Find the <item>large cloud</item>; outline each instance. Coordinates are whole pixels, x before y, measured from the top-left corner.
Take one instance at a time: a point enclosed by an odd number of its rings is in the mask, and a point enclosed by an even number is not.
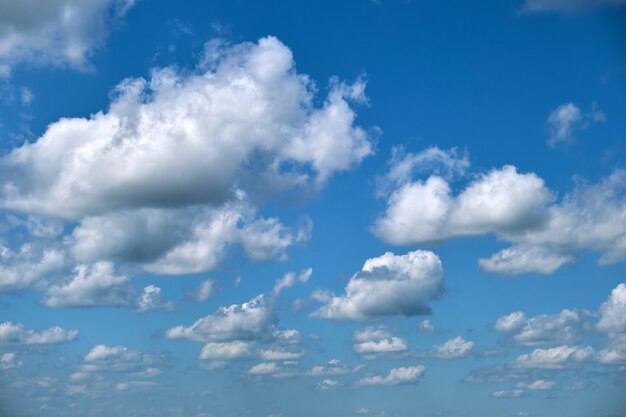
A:
[[[113,210],[149,207],[178,207],[195,204],[221,204],[232,195],[234,185],[259,192],[258,187],[279,187],[299,185],[310,182],[320,185],[336,172],[346,170],[372,152],[368,136],[361,128],[352,126],[356,115],[345,99],[364,100],[362,82],[349,86],[335,82],[323,106],[313,106],[312,84],[307,77],[296,72],[291,51],[276,38],[266,37],[255,44],[247,43],[221,49],[208,69],[186,76],[168,68],[154,71],[150,80],[129,79],[117,86],[115,98],[106,112],[100,112],[87,119],[67,118],[51,124],[41,138],[12,151],[1,163],[12,173],[10,181],[4,184],[3,206],[17,210],[42,213],[72,219],[106,213]]]
[[[397,256],[389,251],[380,257],[368,259],[364,264],[361,271],[354,275],[346,286],[345,295],[339,296],[328,294],[319,294],[318,299],[324,303],[318,310],[312,313],[312,317],[332,319],[366,320],[383,318],[398,315],[411,316],[430,313],[430,302],[442,293],[444,280],[441,262],[437,255],[431,252],[420,250]]]
[[[5,0],[0,3],[0,76],[9,74],[13,66],[22,62],[39,63],[49,63],[55,65],[67,65],[84,70],[89,66],[87,59],[92,50],[101,44],[109,30],[109,26],[124,15],[133,4],[135,0],[47,0],[43,2],[35,0]]]
[[[412,180],[409,175],[398,175],[396,165],[404,166],[404,160],[420,161],[424,159],[410,154],[392,164],[388,177],[393,178],[397,186],[388,194],[387,211],[373,224],[372,231],[387,242],[398,245],[413,245],[465,236],[492,234],[514,245],[478,262],[483,270],[501,274],[539,273],[550,274],[565,264],[575,261],[580,250],[599,251],[601,264],[615,263],[626,259],[626,172],[619,170],[596,184],[579,183],[575,189],[556,202],[555,194],[546,187],[543,180],[534,173],[520,173],[512,165],[486,172],[473,179],[462,191],[455,195],[449,182],[440,175],[432,175],[425,180]],[[410,172],[420,172],[415,168]],[[449,159],[455,154],[448,154]]]

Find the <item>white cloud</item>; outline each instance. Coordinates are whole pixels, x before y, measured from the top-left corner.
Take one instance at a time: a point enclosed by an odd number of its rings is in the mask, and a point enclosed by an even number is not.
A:
[[[289,288],[296,284],[296,282],[304,283],[308,282],[309,279],[312,274],[312,268],[308,268],[301,271],[301,272],[298,276],[293,272],[288,272],[282,277],[277,280],[273,290],[273,295],[278,295],[285,288]]]
[[[462,358],[466,356],[475,347],[475,343],[471,341],[467,341],[460,336],[458,336],[453,339],[451,339],[440,345],[435,347],[433,354],[433,358],[434,357],[441,359],[451,359]]]
[[[338,380],[328,379],[324,379],[324,380],[317,384],[316,388],[320,390],[333,390],[337,389],[341,387],[341,385]]]
[[[378,376],[367,377],[358,381],[357,385],[363,386],[372,385],[395,385],[415,383],[418,379],[425,371],[425,367],[421,365],[417,365],[419,366],[394,368],[393,368],[386,377]]]
[[[48,288],[43,301],[45,305],[56,308],[106,306],[131,306],[134,302],[134,291],[128,284],[128,277],[124,275],[115,275],[112,262],[99,262],[93,265],[80,265],[75,268],[74,274],[67,283],[54,285]]]
[[[26,329],[22,324],[8,321],[0,324],[0,344],[25,344],[29,345],[48,344],[53,344],[67,342],[74,340],[77,336],[79,332],[75,329],[67,330],[57,326],[38,332],[30,329]]]
[[[264,295],[260,295],[246,303],[233,305],[226,307],[220,307],[217,311],[198,320],[190,327],[178,326],[168,329],[165,334],[165,338],[176,339],[187,339],[196,341],[213,342],[247,341],[271,341],[277,337],[277,324],[278,320],[272,308],[265,300]]]
[[[457,197],[452,196],[449,184],[443,178],[433,175],[425,181],[409,182],[394,191],[389,197],[386,213],[374,223],[373,232],[387,242],[398,245],[412,245],[427,242],[439,241],[460,236],[467,236],[498,232],[512,231],[539,224],[543,220],[546,204],[552,200],[552,194],[545,188],[543,180],[532,173],[526,174],[519,174],[514,166],[506,166],[499,170],[493,170],[471,182]]]
[[[579,340],[583,333],[583,321],[578,312],[564,308],[560,313],[552,315],[543,314],[528,319],[523,312],[519,311],[499,318],[494,327],[498,331],[510,333],[512,342],[520,346],[534,346],[546,344],[570,344]]]
[[[298,349],[296,350],[292,349],[280,348],[273,348],[271,349],[264,349],[259,352],[259,356],[261,360],[268,361],[291,361],[296,360],[301,358],[305,355],[304,351]]]
[[[208,342],[203,347],[200,354],[200,359],[209,359],[221,361],[227,361],[244,358],[248,357],[252,355],[251,347],[251,343],[238,341],[231,342]]]
[[[482,270],[492,273],[507,275],[517,275],[526,273],[551,274],[564,265],[575,261],[576,257],[569,253],[561,253],[553,248],[539,246],[523,245],[523,244],[504,249],[494,254],[490,258],[484,259],[479,259],[479,265]]]
[[[334,359],[323,365],[317,365],[313,366],[310,370],[306,372],[306,375],[311,376],[326,376],[343,375],[351,373],[355,371],[355,370],[347,366],[337,359]]]
[[[161,289],[153,285],[149,285],[144,288],[142,293],[138,299],[137,304],[136,311],[140,312],[144,312],[154,310],[171,310],[173,307],[173,303],[170,301],[166,301],[161,294]]]
[[[346,287],[346,294],[342,296],[329,295],[319,298],[324,304],[321,308],[312,313],[312,317],[335,319],[365,320],[400,315],[410,316],[428,313],[430,309],[429,303],[443,292],[443,271],[441,263],[437,255],[428,251],[417,250],[406,254],[397,256],[389,251],[380,257],[368,259],[364,264],[361,272],[353,275]]]
[[[606,302],[599,307],[600,319],[596,325],[599,330],[611,333],[615,333],[626,332],[626,284],[621,283],[613,289]]]
[[[282,369],[274,362],[266,362],[255,365],[249,369],[248,373],[254,375],[269,375],[278,373]]]
[[[591,250],[600,253],[599,264],[618,263],[626,258],[626,171],[618,170],[595,185],[580,180],[574,189],[557,201],[556,194],[545,187],[543,180],[533,173],[520,174],[515,167],[506,166],[482,174],[474,179],[457,195],[453,195],[451,185],[440,176],[432,175],[428,179],[403,183],[388,195],[386,213],[375,221],[372,231],[387,242],[398,245],[414,245],[466,236],[495,234],[499,239],[514,245],[478,262],[484,271],[510,275],[528,273],[550,274],[562,266],[575,261],[581,251]]]
[[[418,332],[421,333],[425,333],[430,334],[435,333],[435,329],[430,320],[422,320],[418,325]]]
[[[617,334],[609,334],[609,339],[606,347],[598,352],[597,358],[600,363],[607,364],[626,364],[626,333],[621,333]]]
[[[587,114],[583,114],[580,109],[572,103],[567,103],[557,107],[550,115],[548,119],[548,123],[550,130],[550,137],[547,142],[550,147],[554,147],[561,143],[570,143],[576,140],[572,133],[577,130],[583,130],[587,128],[593,123],[604,122],[606,118],[603,112],[598,110],[594,103],[592,111]],[[547,0],[538,0],[544,2]]]
[[[7,370],[21,367],[24,364],[20,361],[16,361],[16,355],[13,353],[3,353],[5,354],[0,354],[0,370]]]
[[[31,244],[25,244],[20,247],[19,251],[15,252],[7,247],[0,245],[0,292],[13,292],[27,288],[45,285],[46,281],[60,273],[65,264],[64,258],[62,252],[53,248],[43,249]]]
[[[197,204],[219,205],[231,198],[235,185],[254,194],[268,188],[278,189],[309,184],[321,185],[337,172],[348,170],[373,151],[367,133],[353,125],[355,114],[346,100],[360,99],[356,91],[365,88],[360,80],[352,86],[335,82],[323,106],[313,106],[312,84],[307,77],[296,72],[291,51],[276,38],[266,37],[255,44],[246,43],[219,50],[219,57],[208,71],[182,75],[170,68],[153,71],[151,79],[127,79],[116,88],[116,96],[106,113],[100,111],[88,119],[68,118],[51,124],[41,138],[9,153],[2,162],[12,176],[4,185],[3,206],[17,210],[44,213],[73,220],[123,209],[181,207]],[[254,244],[248,248],[254,253]]]
[[[217,288],[215,281],[211,280],[212,279],[208,279],[201,282],[197,289],[191,294],[193,300],[200,303],[205,302],[215,295]]]
[[[492,397],[497,398],[515,398],[520,397],[524,395],[524,391],[520,389],[517,389],[513,390],[499,390],[492,393]]]
[[[354,332],[352,349],[367,358],[373,358],[379,355],[398,353],[406,351],[408,346],[405,340],[393,335],[383,327],[373,328],[375,327],[367,327],[366,329]]]
[[[83,363],[79,368],[78,372],[73,375],[73,380],[79,380],[101,372],[113,372],[133,374],[135,376],[150,377],[160,375],[160,370],[156,365],[162,362],[162,358],[158,355],[145,353],[130,349],[124,346],[116,346],[96,345],[84,356]]]
[[[530,383],[521,382],[517,384],[517,388],[521,389],[538,390],[549,390],[555,388],[556,382],[554,381],[550,381],[542,379],[538,379]]]
[[[531,353],[518,356],[512,366],[523,368],[556,369],[562,369],[574,366],[583,362],[589,361],[593,359],[595,353],[592,347],[578,346],[571,346],[565,345],[547,349],[536,349]]]
[[[626,4],[626,0],[526,0],[521,11],[530,12],[572,12],[581,9],[604,6],[617,6]]]
[[[83,70],[89,67],[88,58],[95,48],[101,46],[111,26],[124,16],[135,0],[95,0],[91,1],[69,0],[49,0],[42,2],[35,0],[16,1],[8,0],[0,3],[0,65],[3,69],[0,72],[8,76],[13,66],[22,63],[50,64],[60,66],[66,65]]]

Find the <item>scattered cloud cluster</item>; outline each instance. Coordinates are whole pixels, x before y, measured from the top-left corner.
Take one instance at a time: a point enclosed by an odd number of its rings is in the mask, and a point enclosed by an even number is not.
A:
[[[626,259],[626,172],[619,170],[595,184],[579,183],[575,189],[557,201],[555,193],[547,188],[543,180],[534,173],[519,173],[514,166],[506,166],[478,175],[457,195],[453,195],[450,183],[441,175],[432,175],[425,180],[412,180],[410,176],[397,176],[392,165],[389,176],[403,178],[388,196],[386,212],[375,221],[371,231],[387,242],[397,245],[414,245],[430,242],[436,242],[459,237],[492,234],[514,245],[478,262],[484,271],[509,275],[528,273],[551,274],[565,264],[574,262],[581,251],[588,250],[600,252],[600,264],[610,264]],[[404,157],[419,160],[415,155],[409,154]],[[448,151],[450,158],[456,157],[452,151]]]
[[[74,340],[78,335],[79,331],[75,329],[66,330],[57,326],[39,332],[25,328],[23,324],[7,321],[0,324],[0,344],[12,344],[39,345],[54,344],[68,342]]]
[[[379,257],[368,259],[364,264],[361,271],[352,276],[345,289],[345,295],[339,296],[327,293],[318,293],[316,297],[323,305],[312,313],[312,317],[340,320],[368,320],[389,317],[397,315],[411,316],[430,313],[430,302],[443,293],[443,269],[439,257],[431,251],[418,250],[400,256],[389,252]]]

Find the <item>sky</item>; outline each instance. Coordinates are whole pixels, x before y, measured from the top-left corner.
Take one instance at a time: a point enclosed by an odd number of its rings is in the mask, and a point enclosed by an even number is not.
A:
[[[0,0],[0,415],[4,417],[55,416],[178,417],[626,417],[626,25],[625,0],[449,0],[258,1],[74,0]]]

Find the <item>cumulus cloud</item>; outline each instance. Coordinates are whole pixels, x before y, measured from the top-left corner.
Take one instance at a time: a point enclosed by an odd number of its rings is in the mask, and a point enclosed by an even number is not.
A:
[[[283,289],[291,287],[297,283],[295,282],[306,283],[312,274],[312,268],[307,268],[302,271],[298,276],[293,272],[288,272],[282,277],[277,280],[273,290],[273,295],[278,295]]]
[[[100,344],[93,347],[83,358],[83,362],[75,373],[69,378],[75,381],[82,380],[93,376],[99,373],[110,372],[129,374],[133,376],[147,378],[158,376],[161,372],[157,366],[163,362],[162,355],[146,353],[134,350],[124,346],[108,346]]]
[[[274,37],[267,37],[255,42],[221,48],[210,69],[191,74],[181,74],[171,67],[153,71],[151,79],[127,79],[116,88],[116,95],[107,112],[99,112],[88,119],[68,118],[51,124],[38,140],[13,150],[1,161],[10,178],[4,185],[3,207],[28,212],[37,212],[72,219],[126,209],[182,207],[197,204],[219,205],[231,198],[235,185],[256,192],[262,187],[284,188],[309,184],[322,185],[335,173],[349,169],[373,152],[370,140],[363,129],[353,126],[355,114],[346,100],[362,100],[363,83],[359,81],[351,86],[336,81],[322,107],[314,107],[311,80],[296,72],[291,50]]]
[[[589,127],[592,123],[604,122],[606,118],[603,112],[599,110],[595,104],[591,112],[584,115],[580,109],[572,103],[567,103],[557,107],[550,115],[548,119],[548,123],[550,130],[550,137],[547,142],[550,147],[554,147],[561,143],[570,143],[576,140],[572,133],[577,130],[583,130]]]
[[[583,333],[583,327],[584,323],[579,313],[568,309],[564,309],[560,313],[552,315],[543,314],[528,319],[523,312],[519,311],[499,318],[494,327],[497,331],[509,333],[511,341],[516,345],[529,347],[547,344],[570,344],[579,340]]]
[[[448,181],[439,175],[432,175],[424,180],[405,181],[392,190],[388,195],[386,212],[374,222],[372,231],[387,242],[398,245],[414,245],[466,236],[494,234],[501,240],[513,245],[479,261],[480,268],[489,272],[511,275],[526,273],[550,274],[566,264],[574,262],[581,251],[588,250],[600,253],[599,264],[608,264],[626,260],[626,171],[618,170],[594,185],[580,180],[574,189],[557,201],[556,194],[546,187],[543,180],[534,173],[519,173],[514,166],[506,166],[479,175],[472,180],[455,196]]]
[[[91,1],[69,0],[52,0],[41,2],[34,0],[18,1],[11,0],[0,3],[0,75],[9,75],[13,66],[22,63],[49,64],[60,66],[70,66],[84,71],[89,67],[88,58],[95,48],[101,46],[112,25],[126,14],[133,4],[135,0],[97,0]]]
[[[274,362],[266,362],[255,365],[249,369],[248,373],[252,375],[257,375],[259,376],[275,374],[281,370],[279,366]]]
[[[408,347],[406,341],[392,334],[383,327],[373,328],[375,327],[369,327],[355,332],[353,336],[353,343],[352,347],[355,352],[369,359],[381,355],[398,353],[407,351]]]
[[[74,340],[77,336],[79,331],[75,329],[66,330],[60,327],[56,326],[40,332],[26,328],[21,324],[9,321],[0,323],[0,344],[20,344],[33,345],[54,344],[68,342]]]
[[[416,383],[418,379],[425,371],[425,367],[421,365],[410,367],[393,368],[387,376],[376,376],[366,377],[358,381],[357,385],[363,386],[374,385],[395,385]]]
[[[453,339],[451,339],[438,346],[436,346],[433,353],[433,357],[441,359],[451,359],[462,358],[466,356],[474,349],[475,343],[471,341],[467,341],[460,336],[458,336]]]
[[[598,331],[599,330],[611,333],[621,333],[626,332],[626,284],[621,283],[612,290],[611,294],[605,302],[599,307],[600,318],[597,324]]]
[[[251,346],[250,342],[234,341],[232,342],[208,342],[203,347],[200,354],[200,359],[208,359],[220,361],[228,361],[248,357],[252,355]]]
[[[110,262],[101,261],[91,265],[83,264],[77,266],[74,271],[74,275],[64,282],[49,286],[44,296],[43,302],[46,306],[56,308],[81,308],[103,306],[125,307],[140,312],[159,309],[169,310],[174,305],[162,297],[160,288],[153,285],[146,286],[138,297],[129,282],[129,276],[116,274],[114,270],[114,265]]]
[[[324,303],[318,310],[312,313],[313,317],[341,320],[345,319],[356,320],[364,320],[377,319],[398,315],[411,316],[430,313],[430,302],[441,294],[443,290],[443,270],[440,259],[433,252],[417,250],[403,255],[398,255],[388,252],[379,257],[368,259],[364,264],[361,271],[352,276],[345,290],[345,295],[339,296],[329,294],[316,297]]]
[[[51,277],[57,276],[62,270],[65,265],[63,254],[60,250],[52,248],[43,249],[39,245],[27,244],[23,244],[18,251],[14,251],[0,244],[0,292],[14,292],[31,287],[45,286]]]
[[[562,369],[571,367],[594,359],[595,352],[593,348],[586,346],[573,346],[565,345],[547,349],[539,348],[528,354],[518,356],[512,366],[523,368],[556,369]]]
[[[626,333],[618,333],[609,335],[608,343],[606,347],[598,352],[597,359],[600,363],[607,364],[626,364]]]

